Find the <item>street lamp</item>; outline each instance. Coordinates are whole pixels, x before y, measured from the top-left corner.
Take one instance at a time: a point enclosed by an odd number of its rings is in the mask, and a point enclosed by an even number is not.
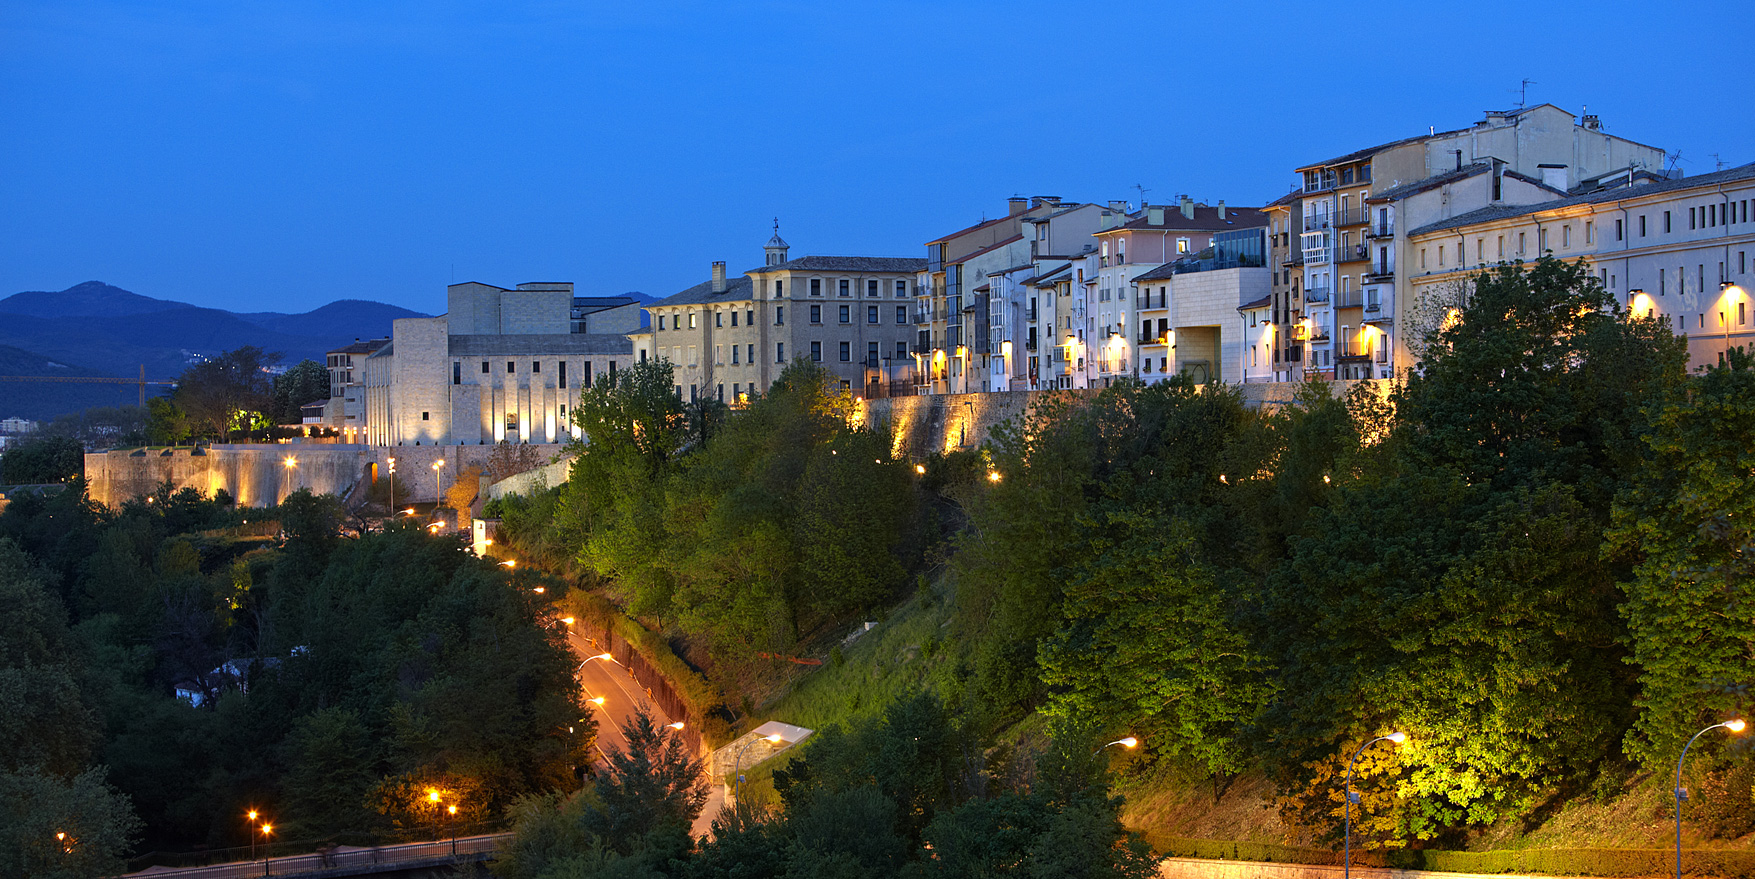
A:
[[[1699,737],[1714,729],[1725,728],[1734,734],[1742,732],[1746,726],[1745,720],[1739,718],[1712,725],[1696,733],[1685,746],[1678,760],[1674,793],[1676,805],[1676,877],[1680,879],[1681,873],[1682,844],[1681,837],[1681,805],[1687,798],[1686,790],[1682,785],[1682,769],[1688,750]]]
[[[453,804],[447,806],[448,820],[451,832],[451,853],[453,858],[456,859],[456,828],[455,817],[457,813],[457,806]]]
[[[270,871],[271,853],[267,848],[268,842],[268,838],[272,833],[272,824],[268,823],[263,823],[260,828],[263,837],[264,853],[264,876],[268,876]]]
[[[1127,749],[1132,749],[1138,746],[1138,739],[1132,736],[1130,736],[1111,742],[1101,747],[1093,752],[1093,757],[1110,747],[1120,745]]]
[[[250,826],[249,834],[251,849],[251,855],[250,860],[254,862],[255,856],[255,823],[258,817],[258,812],[255,810],[249,810],[246,816]]]
[[[431,465],[435,475],[435,511],[443,502],[442,491],[440,485],[442,468],[446,465],[444,459],[439,459]]]
[[[749,747],[759,741],[766,741],[771,745],[781,743],[784,739],[779,733],[750,740],[741,747],[734,762],[734,771],[737,785],[734,798],[735,802],[741,802],[741,793],[744,782],[744,777],[742,773],[742,760]]]
[[[1344,799],[1345,830],[1343,879],[1350,879],[1350,830],[1351,826],[1350,809],[1351,805],[1358,803],[1357,795],[1352,792],[1351,785],[1358,756],[1368,747],[1380,741],[1388,741],[1398,744],[1403,743],[1406,739],[1405,733],[1396,732],[1375,738],[1363,744],[1354,753],[1350,759]]]
[[[296,476],[297,460],[295,456],[288,455],[283,460],[283,466],[288,474],[288,482],[296,485]],[[289,488],[288,493],[290,494],[293,489]]]
[[[395,510],[394,496],[396,465],[396,459],[392,457],[387,458],[388,468],[389,492],[389,509]]]

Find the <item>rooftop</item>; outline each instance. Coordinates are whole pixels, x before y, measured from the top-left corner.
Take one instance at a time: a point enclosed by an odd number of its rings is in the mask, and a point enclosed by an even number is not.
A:
[[[1602,190],[1526,205],[1502,205],[1490,206],[1426,225],[1409,231],[1411,237],[1492,221],[1564,208],[1580,204],[1597,204],[1641,198],[1694,187],[1713,187],[1725,183],[1755,179],[1755,162],[1737,167],[1690,177],[1649,182],[1633,186]]]
[[[915,273],[926,270],[925,258],[902,257],[823,256],[805,256],[771,266],[763,266],[749,271],[760,274],[782,271],[815,271],[865,273]]]

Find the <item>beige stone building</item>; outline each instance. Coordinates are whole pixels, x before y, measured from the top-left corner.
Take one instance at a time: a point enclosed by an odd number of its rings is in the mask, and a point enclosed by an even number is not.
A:
[[[1429,321],[1468,293],[1472,277],[1490,266],[1547,255],[1586,262],[1605,289],[1635,314],[1663,319],[1677,335],[1687,336],[1691,369],[1716,363],[1726,349],[1755,344],[1755,312],[1750,301],[1751,256],[1755,256],[1755,163],[1678,180],[1632,170],[1583,181],[1571,195],[1530,205],[1486,207],[1409,230],[1407,276],[1414,301],[1432,304],[1422,312]]]
[[[625,330],[638,326],[638,303],[630,298],[586,300],[585,315],[577,317],[572,283],[526,283],[511,289],[473,282],[448,287],[446,315],[396,320],[391,339],[364,359],[364,441],[375,446],[565,442],[575,435],[569,416],[581,392],[600,375],[611,374],[631,361],[632,347]]]
[[[652,321],[649,330],[631,335],[636,358],[665,358],[675,366],[676,392],[687,402],[710,397],[734,404],[746,394],[764,392],[789,362],[803,358],[822,365],[860,396],[882,393],[894,383],[911,384],[913,360],[908,348],[914,334],[912,283],[926,261],[912,258],[815,256],[788,259],[789,247],[777,231],[765,247],[765,265],[729,278],[724,261],[713,262],[710,279],[646,307]]]

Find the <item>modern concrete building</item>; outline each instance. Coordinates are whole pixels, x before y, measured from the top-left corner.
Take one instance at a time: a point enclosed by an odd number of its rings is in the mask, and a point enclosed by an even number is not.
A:
[[[1751,256],[1755,251],[1755,163],[1689,178],[1674,179],[1630,169],[1583,181],[1570,195],[1530,205],[1493,205],[1417,227],[1409,231],[1406,276],[1415,302],[1433,303],[1425,312],[1428,323],[1444,304],[1467,295],[1471,277],[1488,267],[1514,261],[1532,261],[1542,254],[1588,263],[1604,288],[1635,314],[1664,319],[1677,335],[1686,335],[1692,369],[1715,363],[1727,349],[1755,343],[1755,313],[1750,312]]]
[[[707,396],[733,404],[749,393],[764,391],[792,359],[805,358],[821,364],[860,396],[882,394],[894,383],[911,384],[913,359],[908,350],[914,331],[912,283],[925,262],[917,258],[812,256],[788,259],[789,245],[776,231],[765,247],[765,265],[728,278],[725,261],[713,262],[710,279],[646,307],[652,321],[649,331],[630,334],[637,357],[664,357],[674,365],[677,394],[690,402]]]
[[[589,311],[583,321],[575,320],[573,285],[568,282],[525,283],[511,289],[473,282],[448,287],[446,315],[395,320],[391,340],[364,358],[365,442],[376,446],[563,442],[575,436],[569,415],[580,393],[598,374],[610,374],[631,361],[633,347],[624,332],[573,332],[574,328],[638,327],[637,303],[631,299]]]
[[[1267,317],[1271,305],[1266,216],[1253,211],[1252,226],[1212,234],[1211,247],[1142,273],[1130,282],[1129,296],[1147,304],[1139,311],[1139,333],[1131,338],[1143,353],[1133,374],[1145,381],[1161,381],[1172,375],[1186,374],[1199,383],[1215,380],[1236,384],[1252,378],[1265,382],[1272,374],[1273,328]],[[1099,353],[1119,360],[1128,338],[1116,334],[1103,343],[1111,351]]]
[[[356,339],[354,343],[327,352],[326,364],[330,379],[329,399],[321,414],[321,425],[339,431],[343,442],[364,442],[366,405],[365,394],[365,358],[391,342],[389,337],[369,340]]]
[[[1199,259],[1227,261],[1229,266],[1262,269],[1265,261],[1263,232],[1270,219],[1262,209],[1228,206],[1223,202],[1210,206],[1182,195],[1173,206],[1150,205],[1114,226],[1098,231],[1098,292],[1095,319],[1089,329],[1100,379],[1105,383],[1120,375],[1136,375],[1149,380],[1182,370],[1173,366],[1168,330],[1179,325],[1170,296],[1170,266],[1180,264],[1189,272]],[[1215,327],[1230,325],[1240,300],[1233,300],[1223,307],[1229,311]],[[1216,350],[1201,371],[1217,375],[1219,362]],[[1214,245],[1232,235],[1221,256],[1215,256]],[[1194,355],[1182,350],[1180,362],[1193,363]],[[1150,272],[1157,284],[1140,280]],[[1242,230],[1249,232],[1241,238],[1231,234]]]

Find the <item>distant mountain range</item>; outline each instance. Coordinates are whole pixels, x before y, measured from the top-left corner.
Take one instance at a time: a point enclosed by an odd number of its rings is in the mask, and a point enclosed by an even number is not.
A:
[[[394,319],[427,316],[395,306],[364,300],[340,300],[303,314],[238,313],[143,296],[95,280],[58,292],[22,292],[0,300],[0,375],[101,375],[135,378],[144,364],[148,379],[175,379],[196,356],[210,356],[249,344],[282,354],[285,366],[306,358],[323,362],[326,352],[357,339],[389,336]],[[43,419],[97,405],[132,405],[138,401],[137,387],[124,385],[0,382],[0,415]]]
[[[140,295],[99,281],[89,281],[59,292],[22,292],[0,299],[0,376],[108,376],[137,378],[143,364],[148,380],[176,379],[197,356],[211,356],[249,344],[283,355],[282,364],[289,366],[307,357],[323,363],[327,352],[357,340],[389,336],[395,319],[428,316],[399,307],[367,300],[343,299],[299,315],[273,312],[239,313]],[[136,405],[139,387],[132,385],[0,381],[0,418],[15,416],[41,420],[95,406]],[[625,294],[646,306],[659,298],[632,292]]]

